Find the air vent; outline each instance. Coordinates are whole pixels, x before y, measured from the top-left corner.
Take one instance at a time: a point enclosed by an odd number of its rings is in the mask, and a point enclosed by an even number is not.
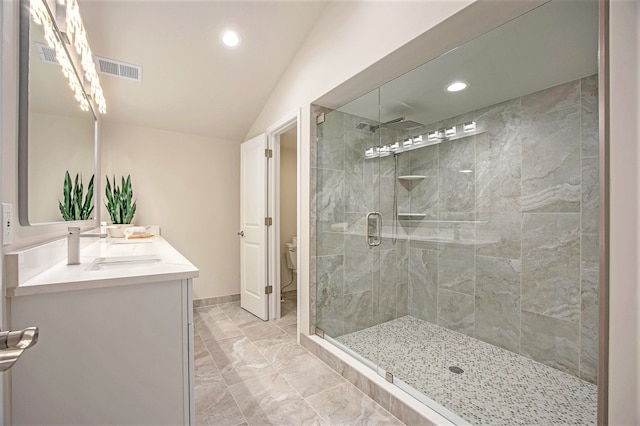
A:
[[[48,63],[54,64],[58,64],[55,49],[52,48],[45,44],[35,42],[36,47],[39,55],[42,61]]]
[[[142,80],[142,67],[137,65],[122,62],[96,56],[95,59],[97,63],[98,72],[130,80],[141,82]]]

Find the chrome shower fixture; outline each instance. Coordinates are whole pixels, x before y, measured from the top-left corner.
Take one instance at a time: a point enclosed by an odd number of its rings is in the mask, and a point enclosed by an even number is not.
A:
[[[440,131],[432,131],[434,132],[429,132],[427,135],[427,140],[430,142],[432,142],[444,139],[444,133]]]
[[[426,133],[406,138],[404,140],[381,146],[370,147],[365,149],[365,158],[374,158],[387,156],[392,154],[396,154],[432,145],[441,143],[445,141],[450,141],[482,133],[485,131],[480,131],[477,126],[475,121],[470,121]]]
[[[404,117],[398,117],[398,118],[376,125],[371,124],[365,121],[361,121],[357,123],[354,127],[355,130],[367,132],[372,133],[376,132],[379,128],[383,127],[391,130],[404,131],[411,131],[418,128],[423,127],[423,124],[416,122],[412,120],[408,120]]]
[[[463,131],[467,133],[470,132],[475,131],[476,127],[476,125],[475,121],[472,121],[470,122],[465,123],[461,126],[463,126]]]

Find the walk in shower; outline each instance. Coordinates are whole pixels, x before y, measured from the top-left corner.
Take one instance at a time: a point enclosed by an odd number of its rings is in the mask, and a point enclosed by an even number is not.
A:
[[[594,1],[562,1],[554,0],[441,56],[339,108],[325,111],[318,119],[315,155],[312,171],[316,184],[313,209],[315,288],[315,326],[320,335],[457,424],[595,424],[597,412],[599,252],[598,4]],[[463,90],[449,91],[450,83],[466,84]]]

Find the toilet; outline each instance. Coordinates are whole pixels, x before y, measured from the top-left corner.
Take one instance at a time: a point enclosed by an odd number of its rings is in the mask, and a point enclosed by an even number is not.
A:
[[[293,237],[291,242],[286,243],[287,250],[286,251],[286,258],[287,268],[293,271],[293,272],[297,272],[297,238]]]

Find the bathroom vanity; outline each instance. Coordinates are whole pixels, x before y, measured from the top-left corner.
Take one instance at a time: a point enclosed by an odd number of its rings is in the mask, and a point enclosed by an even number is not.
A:
[[[66,265],[66,239],[6,256],[9,287],[7,293],[11,301],[11,327],[18,328],[36,324],[40,330],[39,344],[21,358],[11,371],[13,424],[190,424],[194,423],[192,279],[198,276],[198,269],[159,236],[142,240],[109,239],[95,240],[81,251],[79,265]],[[58,260],[46,269],[41,265]]]

